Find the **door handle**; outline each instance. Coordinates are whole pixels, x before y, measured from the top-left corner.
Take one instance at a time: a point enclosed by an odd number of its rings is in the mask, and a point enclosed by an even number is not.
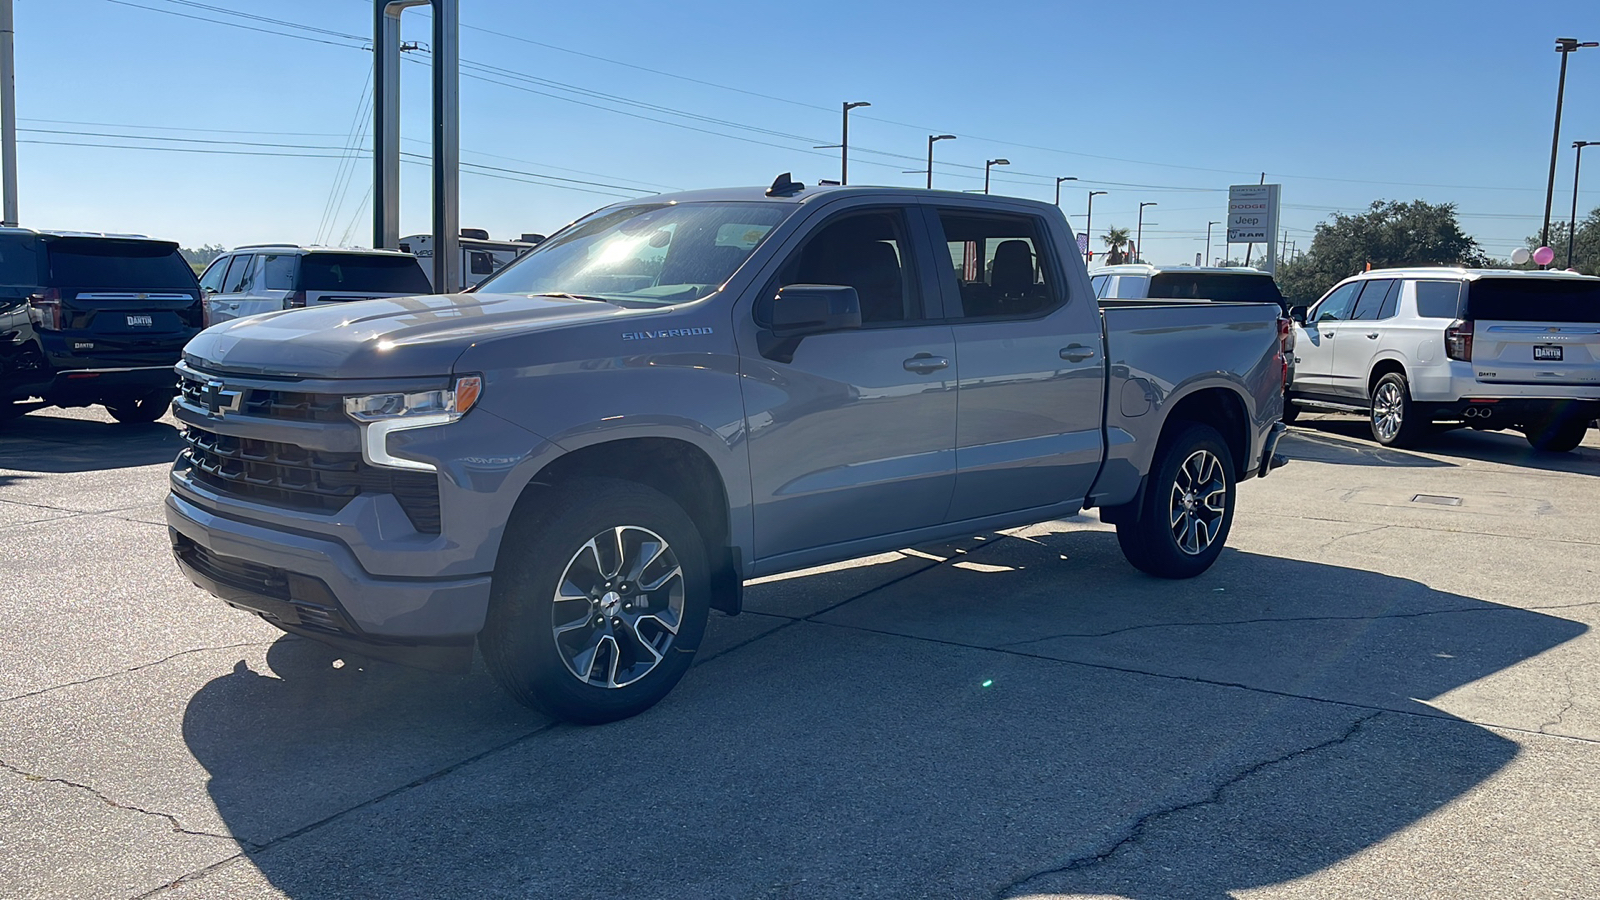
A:
[[[926,374],[949,367],[949,360],[943,357],[936,357],[928,353],[920,353],[904,361],[902,366],[905,370],[919,374]]]
[[[1379,337],[1379,333],[1373,332],[1368,332],[1365,336],[1370,339],[1376,339]]]
[[[1071,362],[1079,362],[1094,356],[1095,350],[1079,343],[1072,343],[1058,352],[1061,359]]]
[[[1336,336],[1335,333],[1322,332],[1322,337],[1325,339],[1332,339]]]

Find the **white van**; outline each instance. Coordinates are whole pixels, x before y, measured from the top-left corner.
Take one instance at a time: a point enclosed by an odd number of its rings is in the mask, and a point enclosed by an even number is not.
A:
[[[461,283],[452,290],[467,290],[510,263],[543,240],[543,235],[525,234],[517,241],[498,241],[488,239],[487,232],[477,229],[463,229],[460,241],[461,263]],[[432,235],[420,234],[401,238],[399,246],[401,251],[411,253],[424,261],[423,268],[430,281],[433,277],[432,264],[434,245]]]

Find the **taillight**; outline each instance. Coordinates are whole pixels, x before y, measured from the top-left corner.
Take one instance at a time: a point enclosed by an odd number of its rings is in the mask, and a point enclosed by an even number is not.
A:
[[[30,310],[30,317],[37,328],[41,330],[58,331],[62,329],[62,316],[60,292],[54,288],[47,288],[30,296],[28,301]]]
[[[1286,317],[1279,317],[1278,322],[1278,333],[1282,382],[1286,388],[1289,381],[1290,362],[1295,344],[1295,339],[1292,320]]]
[[[306,292],[302,290],[291,293],[285,300],[284,305],[284,309],[303,308],[306,306],[307,298]]]
[[[1472,358],[1473,336],[1475,324],[1472,320],[1456,320],[1445,330],[1445,344],[1446,354],[1449,359],[1471,362]]]
[[[209,297],[202,296],[201,305],[201,325],[202,329],[209,328],[212,324],[211,310]]]

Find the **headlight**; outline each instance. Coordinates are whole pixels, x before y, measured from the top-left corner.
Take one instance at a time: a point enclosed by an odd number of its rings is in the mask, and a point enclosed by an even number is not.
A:
[[[392,393],[344,398],[346,414],[360,423],[417,417],[448,417],[444,420],[453,422],[473,406],[481,393],[481,376],[465,376],[457,379],[452,389],[409,393]]]
[[[362,450],[364,459],[369,465],[424,471],[437,471],[433,464],[390,455],[387,445],[387,436],[396,431],[435,426],[455,422],[473,406],[481,394],[482,381],[480,376],[464,376],[457,379],[451,389],[410,393],[392,393],[344,398],[346,414],[362,425]]]

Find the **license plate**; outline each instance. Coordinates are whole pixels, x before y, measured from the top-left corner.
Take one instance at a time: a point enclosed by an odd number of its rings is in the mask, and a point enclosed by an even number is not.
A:
[[[1563,361],[1564,357],[1564,348],[1559,345],[1535,345],[1533,348],[1533,359],[1536,361]]]
[[[130,315],[125,318],[128,326],[148,327],[153,325],[153,318],[149,315]]]

